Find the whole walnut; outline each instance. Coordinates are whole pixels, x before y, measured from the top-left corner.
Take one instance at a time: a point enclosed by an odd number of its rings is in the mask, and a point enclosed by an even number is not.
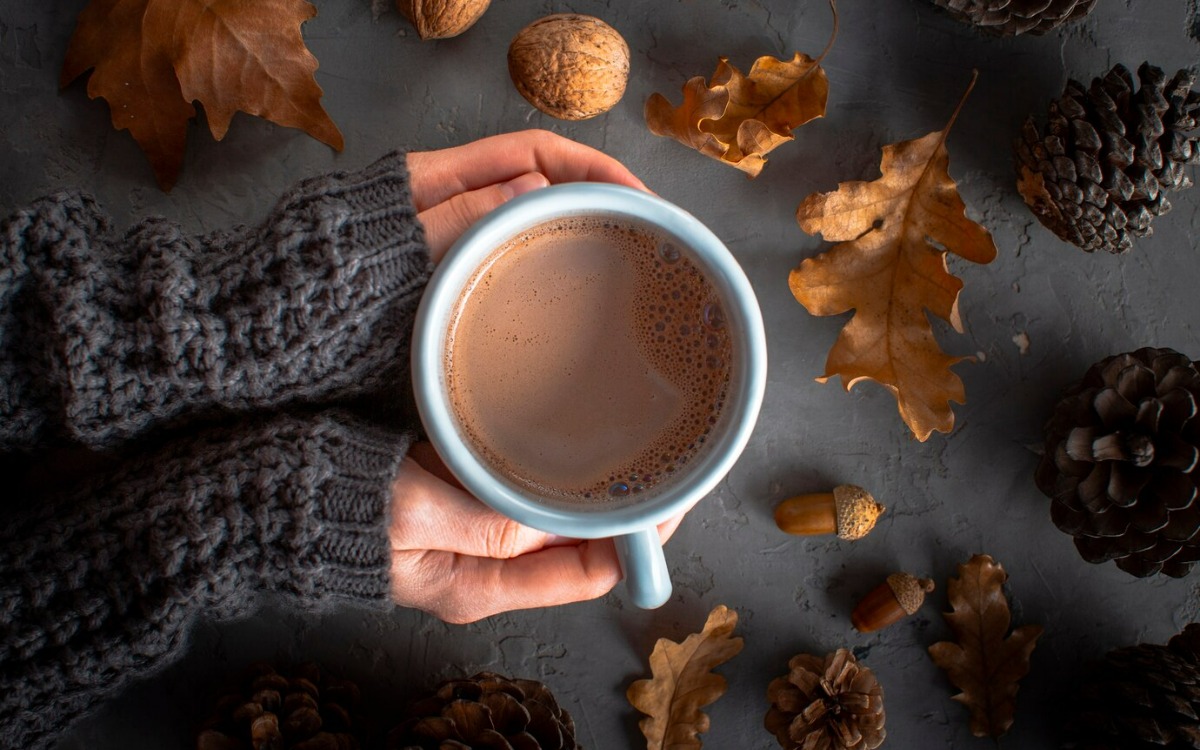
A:
[[[630,58],[628,45],[618,32],[598,18],[577,14],[555,14],[534,21],[519,32],[510,45],[508,56],[509,72],[518,91],[536,108],[549,115],[566,120],[588,119],[611,109],[623,96],[628,79]]]
[[[489,7],[490,0],[396,0],[397,8],[415,28],[420,38],[424,40],[449,38],[461,34],[473,25]]]

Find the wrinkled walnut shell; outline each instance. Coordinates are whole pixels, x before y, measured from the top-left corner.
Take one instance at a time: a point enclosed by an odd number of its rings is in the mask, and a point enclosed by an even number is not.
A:
[[[450,38],[461,34],[473,25],[489,7],[490,0],[396,0],[397,8],[414,27],[422,40]]]
[[[628,45],[617,31],[599,19],[580,14],[557,14],[541,18],[522,29],[511,42],[508,55],[509,72],[519,93],[534,106],[546,114],[565,120],[586,120],[611,109],[623,96],[629,75],[630,55]]]

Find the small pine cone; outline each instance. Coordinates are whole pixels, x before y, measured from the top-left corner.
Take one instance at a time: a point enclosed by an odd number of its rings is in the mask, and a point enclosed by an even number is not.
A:
[[[1185,576],[1200,557],[1200,470],[1196,469],[1200,453],[1200,365],[1174,350],[1145,348],[1111,357],[1093,365],[1079,382],[1068,388],[1045,426],[1045,450],[1036,474],[1037,487],[1051,499],[1051,518],[1061,530],[1072,535],[1082,557],[1093,564],[1115,559],[1118,567],[1140,578],[1161,572],[1172,577]]]
[[[1166,646],[1145,644],[1110,651],[1077,695],[1078,710],[1068,716],[1065,750],[1183,750],[1200,747],[1200,660],[1193,646],[1200,637],[1200,624],[1191,624]]]
[[[771,681],[766,697],[771,704],[763,723],[785,750],[875,750],[885,740],[883,690],[871,670],[860,665],[849,650],[840,649],[822,658],[806,654],[795,655],[789,662],[789,675]]]
[[[1002,36],[1013,36],[1025,33],[1040,35],[1057,28],[1066,23],[1078,20],[1089,14],[1095,7],[1097,0],[931,0],[961,22],[972,24]]]
[[[387,750],[475,750],[509,748],[524,750],[581,750],[576,741],[574,723],[568,712],[562,709],[544,684],[532,680],[507,678],[488,672],[482,672],[466,679],[448,680],[439,685],[431,695],[410,706],[403,721],[388,735]]]
[[[359,700],[359,690],[353,682],[324,675],[315,664],[301,664],[288,676],[278,672],[270,664],[258,663],[249,668],[241,686],[220,698],[212,715],[197,738],[196,750],[358,750],[360,745],[353,714]]]
[[[1151,235],[1151,220],[1171,209],[1166,193],[1192,185],[1184,167],[1200,161],[1195,132],[1200,111],[1200,94],[1192,90],[1196,75],[1181,69],[1168,82],[1162,70],[1144,62],[1138,69],[1139,89],[1125,66],[1117,65],[1087,88],[1071,79],[1061,99],[1051,103],[1046,131],[1040,132],[1030,116],[1014,146],[1020,178],[1017,188],[1040,222],[1058,236],[1088,252],[1100,249],[1119,254],[1131,249],[1132,238]]]

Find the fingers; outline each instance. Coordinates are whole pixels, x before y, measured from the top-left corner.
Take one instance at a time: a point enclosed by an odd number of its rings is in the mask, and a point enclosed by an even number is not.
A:
[[[547,186],[549,182],[545,176],[537,172],[527,172],[508,181],[457,194],[419,213],[418,217],[425,229],[426,239],[433,262],[439,262],[449,248],[463,232],[479,219],[508,200],[521,194]]]
[[[405,459],[392,486],[392,499],[389,535],[393,552],[429,550],[500,559],[513,558],[558,542],[557,537],[530,528],[497,513],[464,491],[448,484],[424,469],[410,457]]]
[[[389,533],[392,549],[392,593],[397,603],[422,609],[450,623],[468,623],[505,611],[551,606],[593,599],[609,592],[622,576],[612,539],[582,541],[564,539],[531,529],[498,514],[461,489],[451,485],[425,467],[449,474],[429,443],[417,443],[405,458],[392,488],[393,497]],[[680,515],[658,524],[658,533],[665,544],[684,518]]]
[[[592,148],[547,131],[528,130],[485,138],[461,146],[435,151],[409,153],[408,160],[411,187],[417,211],[423,211],[461,193],[508,181],[527,173],[536,172],[546,176],[551,184],[580,181],[594,181],[614,183],[645,190],[643,183],[618,161]]]
[[[552,606],[595,599],[611,590],[622,577],[612,540],[593,540],[568,547],[553,547],[508,560],[501,560],[436,553],[430,554],[412,553],[395,561],[393,567],[393,595],[398,603],[422,609],[450,623],[464,624],[507,611]]]

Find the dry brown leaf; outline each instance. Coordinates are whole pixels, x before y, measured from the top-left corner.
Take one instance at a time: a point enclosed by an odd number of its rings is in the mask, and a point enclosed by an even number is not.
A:
[[[115,129],[127,129],[148,157],[161,187],[168,190],[176,182],[183,160],[188,120],[196,114],[192,101],[202,102],[213,137],[222,140],[236,111],[244,111],[284,126],[298,128],[336,149],[344,147],[342,135],[319,103],[323,92],[312,76],[319,64],[304,45],[299,26],[316,15],[315,6],[301,0],[93,0],[80,15],[66,55],[60,81],[64,87],[89,69],[94,69],[87,86],[89,97],[107,99]]]
[[[661,94],[652,94],[645,105],[645,119],[650,130],[657,135],[670,137],[711,157],[733,166],[755,178],[766,163],[765,155],[780,145],[793,139],[791,131],[812,120],[824,116],[828,94],[828,80],[820,64],[833,42],[832,37],[826,49],[816,60],[797,51],[790,61],[767,56],[757,58],[747,77],[721,56],[711,80],[707,84],[702,76],[693,77],[684,86],[682,103],[676,108]],[[836,5],[830,0],[834,13],[834,38],[837,32]]]
[[[1020,177],[1018,181],[1018,191],[1026,203],[1037,216],[1044,221],[1048,220],[1061,225],[1066,221],[1060,209],[1051,196],[1046,186],[1045,179],[1041,172],[1035,172],[1022,164]]]
[[[948,171],[946,138],[971,87],[944,129],[914,140],[883,147],[880,180],[841,183],[835,192],[810,194],[798,207],[797,218],[803,231],[839,243],[827,252],[805,261],[789,275],[789,285],[796,299],[813,315],[835,315],[855,310],[829,354],[821,383],[839,374],[846,391],[862,380],[875,380],[895,394],[901,416],[918,440],[925,441],[933,431],[950,432],[955,421],[950,402],[966,403],[963,382],[949,367],[964,358],[946,355],[939,349],[925,310],[949,322],[958,333],[963,331],[957,303],[962,281],[947,271],[946,250],[975,263],[989,264],[998,252],[989,231],[965,217],[965,206]]]
[[[1026,625],[1016,629],[1006,638],[1011,621],[1009,605],[1002,588],[1008,576],[1003,568],[988,555],[976,555],[959,567],[959,577],[948,581],[948,596],[953,612],[943,614],[959,642],[939,642],[928,648],[931,656],[960,692],[952,698],[970,709],[970,729],[975,736],[1001,737],[1013,724],[1018,681],[1030,671],[1030,656],[1043,629],[1040,625]]]
[[[657,641],[649,660],[653,678],[633,682],[626,692],[632,706],[648,716],[638,724],[647,741],[647,750],[685,750],[702,748],[698,735],[709,729],[709,717],[699,709],[718,699],[726,690],[726,680],[710,671],[736,656],[743,649],[743,638],[731,636],[737,622],[737,613],[720,604],[710,614],[701,633],[692,634],[679,644],[664,638]]]

